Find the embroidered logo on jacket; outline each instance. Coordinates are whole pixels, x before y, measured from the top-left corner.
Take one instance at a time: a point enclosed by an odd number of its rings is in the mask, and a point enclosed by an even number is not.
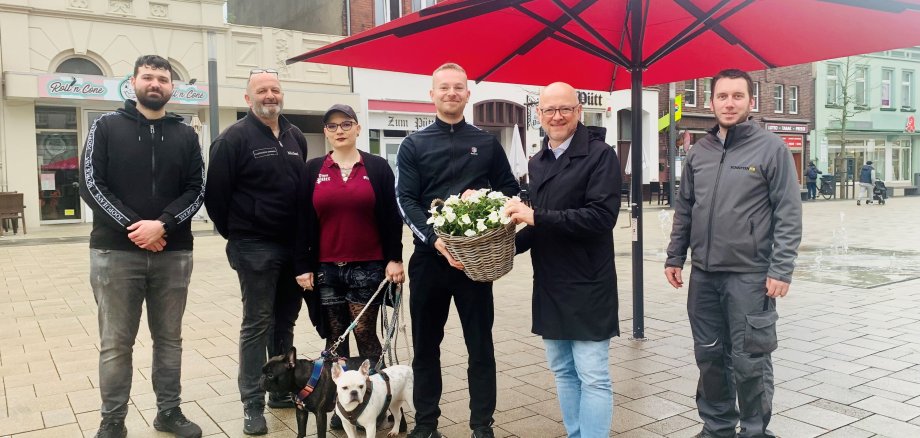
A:
[[[332,181],[329,175],[327,174],[319,174],[317,178],[316,183],[318,185],[324,182]]]
[[[758,172],[756,166],[733,166],[735,165],[729,167],[732,169],[737,170],[746,170],[750,172],[750,173],[754,173]]]
[[[273,147],[265,148],[255,149],[251,152],[256,159],[263,158],[273,156],[277,156],[279,151]]]
[[[470,155],[477,156],[478,154],[478,150],[475,146],[470,148]]]

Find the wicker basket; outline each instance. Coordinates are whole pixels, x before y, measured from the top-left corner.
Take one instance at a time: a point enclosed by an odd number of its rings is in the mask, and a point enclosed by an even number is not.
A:
[[[435,229],[437,236],[445,241],[449,253],[458,261],[464,265],[464,272],[470,279],[480,282],[493,282],[512,270],[515,251],[515,226],[512,222],[499,228],[489,230],[480,235],[470,237],[464,236],[456,236],[441,232]],[[433,205],[441,200],[436,199]]]

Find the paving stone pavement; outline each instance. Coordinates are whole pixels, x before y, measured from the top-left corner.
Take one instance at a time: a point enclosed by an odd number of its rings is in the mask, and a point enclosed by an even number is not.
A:
[[[776,391],[772,430],[783,437],[920,437],[920,273],[912,269],[920,242],[917,225],[920,198],[892,198],[886,206],[861,206],[845,201],[822,201],[805,203],[802,262],[815,262],[820,254],[839,244],[844,229],[849,248],[892,252],[887,265],[878,269],[898,282],[875,281],[872,287],[809,281],[809,272],[798,272],[789,296],[779,302],[780,349],[775,353]],[[0,242],[0,437],[66,437],[93,436],[99,421],[97,314],[88,279],[87,225],[46,227],[27,236],[6,236]],[[693,398],[697,377],[685,309],[685,290],[675,291],[663,282],[661,253],[665,240],[658,217],[662,210],[654,206],[645,211],[645,341],[632,340],[631,267],[628,216],[624,209],[615,232],[623,336],[613,340],[609,355],[615,390],[613,436],[625,438],[690,437],[701,429]],[[241,437],[242,412],[237,390],[237,343],[241,309],[237,278],[226,262],[223,239],[209,234],[210,225],[198,223],[194,267],[185,319],[183,369],[183,411],[203,428],[205,436]],[[496,318],[494,332],[499,374],[498,408],[495,415],[497,436],[538,437],[564,436],[551,373],[547,370],[541,340],[530,333],[530,281],[532,274],[527,254],[516,258],[514,271],[495,284]],[[442,348],[444,383],[441,428],[450,437],[468,436],[465,349],[456,313],[451,314]],[[135,374],[127,423],[131,437],[162,436],[150,426],[156,411],[150,380],[150,334],[142,322],[135,350]],[[300,352],[314,356],[323,347],[304,314],[297,325],[295,344]],[[296,423],[292,410],[268,410],[270,436],[293,436]],[[409,360],[408,338],[398,340],[398,358]]]

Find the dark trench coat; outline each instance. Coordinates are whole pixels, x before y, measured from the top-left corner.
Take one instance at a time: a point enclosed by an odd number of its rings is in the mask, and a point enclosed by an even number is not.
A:
[[[517,253],[531,250],[534,278],[532,308],[532,332],[548,339],[600,341],[619,335],[617,283],[614,259],[613,232],[619,210],[621,183],[620,165],[614,149],[603,142],[604,129],[588,128],[579,123],[571,143],[566,151],[556,160],[545,139],[542,150],[529,161],[530,197],[534,211],[534,226],[526,226],[516,236]]]

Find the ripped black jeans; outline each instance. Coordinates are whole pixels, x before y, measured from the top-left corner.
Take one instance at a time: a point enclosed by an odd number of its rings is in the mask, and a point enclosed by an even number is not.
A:
[[[755,273],[709,272],[694,268],[690,277],[687,308],[694,342],[694,352],[700,375],[696,397],[697,406],[706,432],[715,437],[734,437],[736,427],[740,421],[741,428],[737,436],[743,438],[774,437],[767,427],[771,418],[774,389],[773,369],[770,353],[777,347],[775,301],[766,296],[766,272]]]

